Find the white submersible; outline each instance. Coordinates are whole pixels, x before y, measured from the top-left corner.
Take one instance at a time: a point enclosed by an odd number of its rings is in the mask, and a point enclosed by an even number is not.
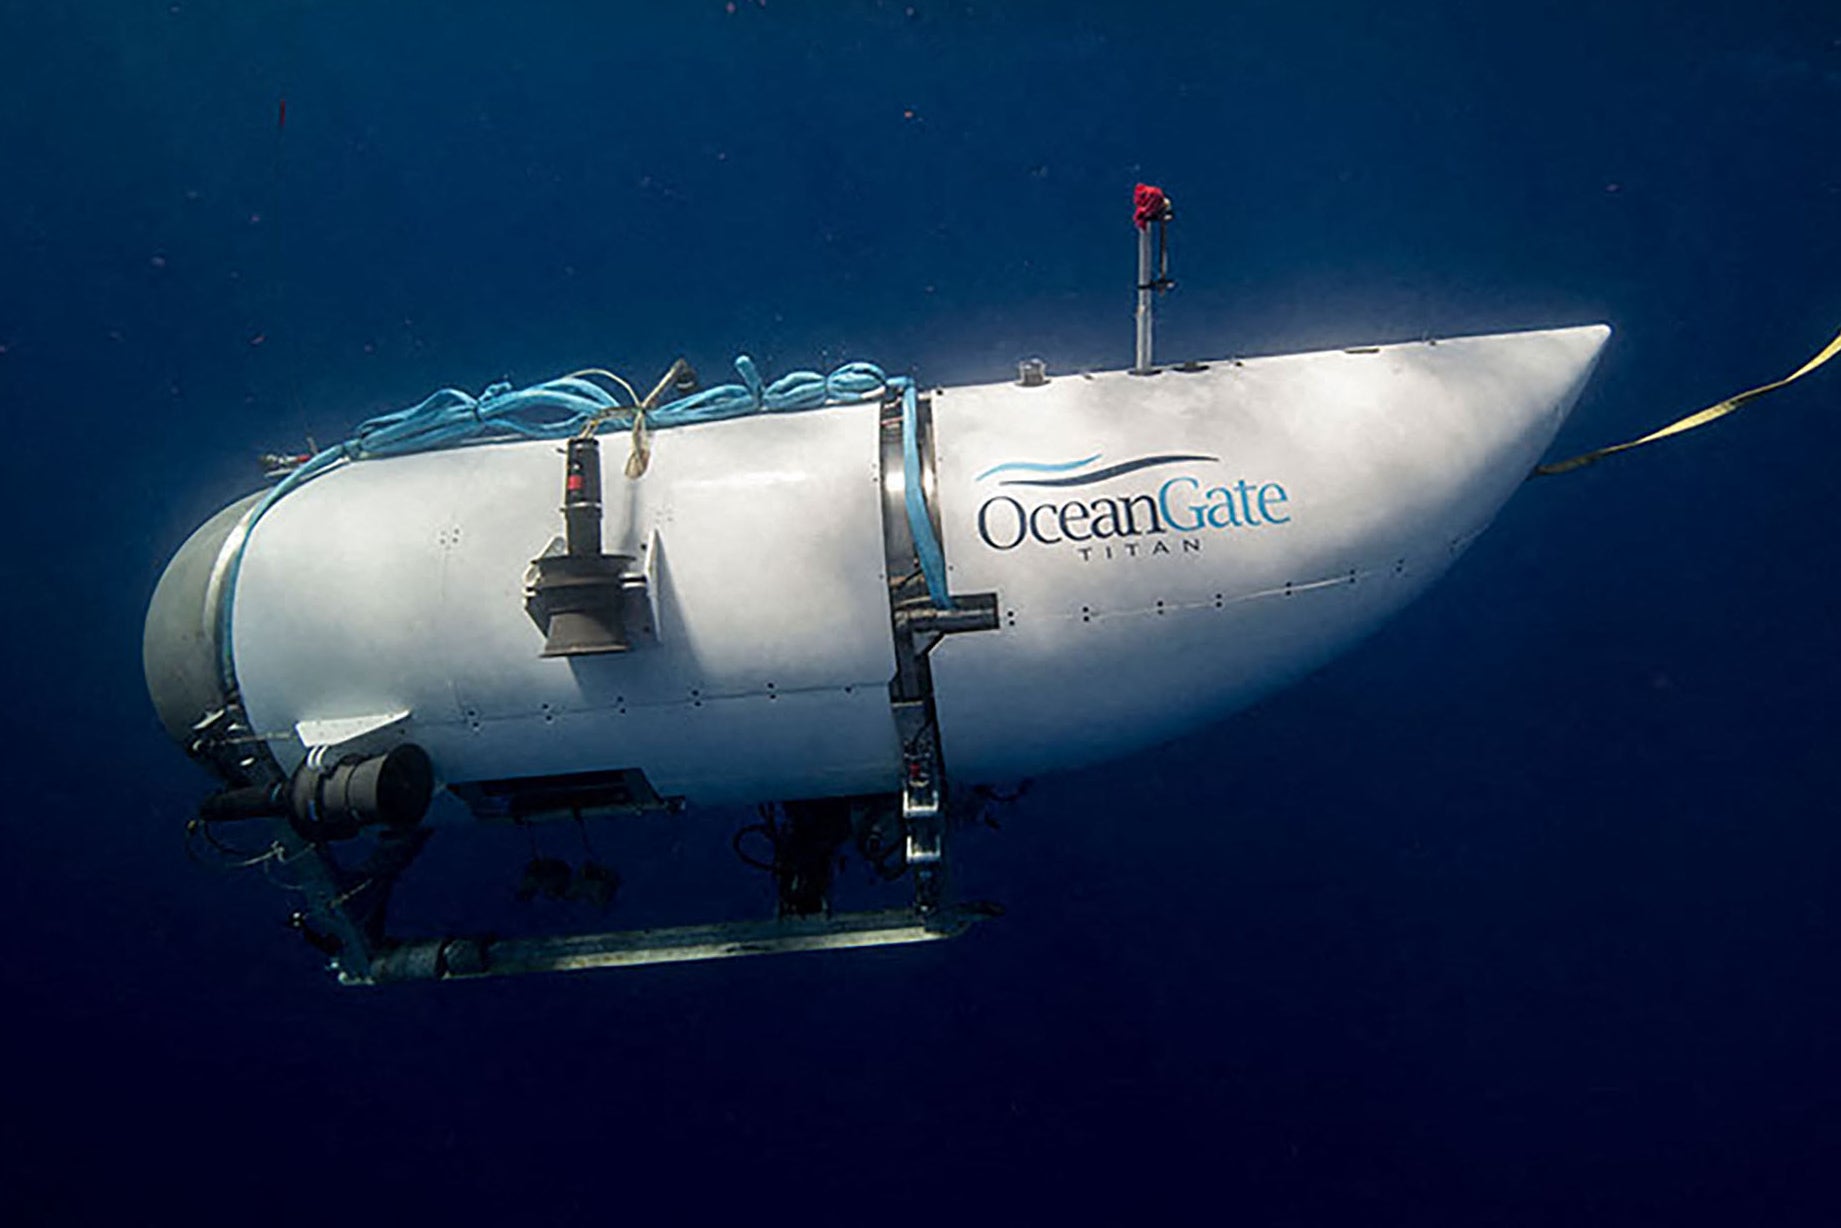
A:
[[[1152,353],[1152,298],[1167,288],[1168,199],[1140,194],[1137,362],[1130,370],[923,390],[877,374],[829,381],[806,411],[761,414],[776,393],[744,369],[740,413],[702,420],[678,370],[643,399],[579,375],[606,403],[568,431],[490,435],[418,452],[349,445],[282,491],[254,494],[211,519],[180,550],[155,591],[145,631],[148,684],[166,730],[224,783],[199,820],[212,833],[260,827],[309,894],[296,923],[349,982],[454,977],[911,941],[953,934],[990,910],[952,900],[944,858],[955,801],[989,785],[1116,757],[1219,719],[1335,656],[1424,590],[1476,538],[1540,459],[1592,371],[1609,330],[1602,325],[1156,367]],[[431,836],[422,814],[438,788],[461,800],[466,822],[525,822],[739,803],[779,805],[754,831],[778,904],[769,919],[508,939],[458,933],[404,938],[384,926],[389,890]],[[914,886],[906,905],[872,912],[833,912],[828,867],[849,850]],[[627,470],[599,464],[605,441],[629,453]],[[563,867],[532,890],[579,886]],[[359,443],[409,428],[400,416]]]

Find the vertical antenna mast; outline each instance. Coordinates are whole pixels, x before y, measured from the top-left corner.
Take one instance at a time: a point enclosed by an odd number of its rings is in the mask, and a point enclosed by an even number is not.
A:
[[[1134,190],[1134,223],[1138,229],[1139,251],[1136,322],[1136,358],[1132,374],[1147,375],[1156,373],[1153,355],[1153,295],[1171,289],[1175,283],[1168,276],[1169,251],[1168,240],[1168,225],[1173,216],[1173,206],[1162,190],[1156,186],[1139,183]],[[1153,251],[1153,223],[1155,227],[1155,251]]]

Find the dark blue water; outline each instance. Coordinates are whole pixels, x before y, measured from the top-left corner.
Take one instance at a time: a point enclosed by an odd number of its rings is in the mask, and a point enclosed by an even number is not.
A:
[[[159,734],[139,681],[139,620],[160,567],[195,523],[254,483],[253,453],[321,438],[431,391],[612,363],[643,378],[682,351],[711,372],[746,348],[772,373],[864,356],[940,384],[1002,377],[1031,352],[1062,368],[1130,362],[1131,184],[1160,181],[1178,202],[1177,293],[1166,305],[1161,352],[1216,356],[1608,320],[1618,331],[1561,447],[1607,443],[1794,368],[1841,326],[1841,19],[1824,3],[1373,6],[702,2],[669,6],[5,3],[0,14],[0,397],[8,429],[8,816],[0,828],[0,978],[10,1069],[0,1101],[0,1170],[10,1222],[716,1222],[1043,1222],[1825,1224],[1841,1219],[1841,974],[1834,461],[1841,439],[1841,372],[1825,373],[1693,438],[1525,490],[1447,580],[1360,650],[1257,710],[1175,747],[1041,783],[1004,826],[967,843],[968,874],[1011,912],[964,941],[921,950],[383,991],[339,991],[280,923],[288,899],[256,876],[220,877],[185,860],[179,829],[207,782]]]

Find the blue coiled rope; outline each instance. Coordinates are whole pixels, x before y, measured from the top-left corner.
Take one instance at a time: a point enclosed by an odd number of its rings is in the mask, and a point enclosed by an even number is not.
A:
[[[415,406],[376,417],[361,424],[351,438],[318,454],[292,473],[277,494],[339,461],[388,457],[511,438],[550,439],[572,437],[593,421],[597,429],[624,429],[632,425],[632,406],[622,406],[606,388],[580,376],[568,376],[516,391],[509,382],[491,385],[477,398],[455,388],[439,390]],[[858,361],[826,374],[799,370],[766,385],[752,359],[742,354],[734,364],[743,382],[713,387],[646,412],[647,425],[658,428],[711,422],[758,413],[794,412],[874,399],[909,382],[904,378],[891,379],[876,365]]]
[[[494,383],[476,397],[456,388],[441,389],[414,406],[368,419],[346,440],[311,456],[272,488],[241,527],[243,536],[227,566],[218,624],[221,678],[227,689],[235,685],[230,632],[238,576],[247,537],[264,514],[291,491],[338,464],[513,439],[557,439],[571,437],[592,426],[595,431],[628,429],[633,425],[634,406],[623,406],[606,388],[577,374],[517,390],[509,383]],[[894,391],[902,395],[905,506],[917,554],[932,601],[942,609],[952,609],[942,552],[927,512],[921,485],[916,420],[917,391],[911,378],[887,376],[879,366],[865,362],[848,363],[827,374],[799,370],[767,384],[750,356],[739,355],[734,364],[742,383],[718,385],[645,412],[646,425],[656,429],[718,421],[760,413],[795,412],[874,400]]]

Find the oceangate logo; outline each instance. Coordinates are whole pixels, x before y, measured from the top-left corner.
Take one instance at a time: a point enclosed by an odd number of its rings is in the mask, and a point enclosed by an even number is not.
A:
[[[1257,529],[1290,523],[1289,496],[1281,483],[1202,476],[1198,466],[1222,464],[1218,456],[1187,453],[1158,453],[1102,465],[1103,454],[1065,462],[1014,461],[997,464],[977,475],[975,481],[1018,490],[1018,494],[993,493],[980,506],[977,519],[978,536],[991,548],[1007,552],[1028,543],[1044,546],[1072,545],[1088,561],[1100,542],[1107,558],[1114,557],[1113,542],[1122,546],[1135,558],[1141,545],[1151,553],[1172,553],[1169,541],[1138,541],[1172,534],[1183,553],[1199,553],[1204,536],[1212,532]],[[1113,482],[1129,476],[1178,466],[1186,470],[1163,478],[1154,490],[1064,497],[1058,492]]]

